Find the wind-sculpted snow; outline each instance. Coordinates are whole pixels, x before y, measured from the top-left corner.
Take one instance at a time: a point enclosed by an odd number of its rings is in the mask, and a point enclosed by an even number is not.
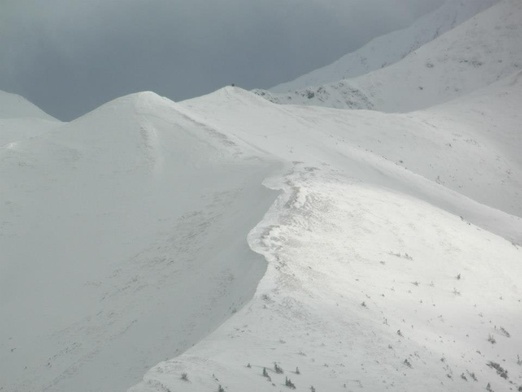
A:
[[[156,365],[132,391],[217,390],[218,386],[269,390],[285,382],[272,368],[275,361],[297,387],[328,390],[362,388],[370,390],[443,387],[447,390],[473,390],[488,383],[500,387],[522,383],[517,375],[519,309],[522,293],[516,278],[521,272],[522,224],[520,206],[521,162],[517,152],[519,73],[473,95],[426,111],[403,115],[321,108],[276,105],[238,88],[224,88],[208,96],[176,104],[149,92],[120,98],[80,118],[31,138],[22,138],[0,152],[2,186],[1,279],[2,334],[0,344],[2,367],[9,376],[3,389],[64,391],[121,390],[137,382],[146,370],[162,360],[176,359]],[[487,361],[500,365],[511,376],[502,378]],[[274,191],[283,191],[274,204]],[[495,106],[503,108],[499,118]]]
[[[158,362],[184,351],[218,326],[249,299],[266,268],[266,262],[248,248],[246,234],[261,219],[276,195],[261,185],[274,164],[260,159],[254,160],[238,155],[238,146],[215,130],[199,125],[177,110],[175,104],[148,92],[117,100],[53,132],[18,142],[10,148],[0,150],[1,205],[0,226],[1,271],[0,298],[0,360],[2,371],[1,391],[98,391],[123,390],[138,381],[146,370]]]
[[[256,92],[273,102],[283,104],[300,104],[355,109],[369,109],[390,112],[405,112],[426,108],[462,96],[493,83],[522,69],[522,3],[517,0],[503,0],[430,42],[413,51],[405,58],[389,66],[352,79],[338,80],[321,85],[314,85],[286,93]]]
[[[440,104],[421,111],[400,114],[366,110],[344,110],[314,106],[277,105],[253,93],[229,86],[203,97],[177,103],[148,92],[121,97],[70,123],[8,115],[0,123],[0,270],[0,391],[115,391],[129,388],[130,392],[307,390],[312,391],[508,391],[522,388],[522,285],[522,203],[521,115],[522,77],[518,65],[521,3],[505,0],[395,64],[349,83],[353,105],[379,107]],[[384,84],[365,87],[364,82],[383,74],[383,81],[404,84],[401,94],[388,94]],[[419,79],[441,91],[410,94]],[[444,90],[449,84],[463,89],[455,95]],[[456,58],[468,59],[454,68]],[[429,56],[434,66],[424,67]]]
[[[155,366],[131,392],[184,391],[242,390],[270,391],[283,390],[288,379],[300,390],[394,390],[409,391],[420,390],[477,391],[491,385],[493,390],[507,390],[513,384],[516,388],[521,382],[517,357],[522,340],[519,333],[521,292],[517,277],[522,271],[520,262],[521,250],[499,237],[478,229],[457,217],[416,199],[378,187],[374,188],[331,172],[326,168],[297,164],[281,179],[268,182],[269,186],[286,191],[250,236],[253,248],[265,256],[270,265],[252,301],[207,338],[182,355]],[[488,361],[499,363],[509,376],[505,380],[487,365]]]
[[[186,353],[156,366],[130,392],[233,390],[270,391],[294,384],[298,390],[427,390],[470,391],[486,388],[501,390],[522,385],[519,360],[522,335],[515,332],[522,321],[519,310],[522,293],[517,277],[522,271],[522,220],[511,212],[518,212],[521,172],[520,160],[511,156],[509,143],[518,128],[515,105],[507,105],[501,121],[492,110],[480,114],[481,126],[477,127],[477,113],[453,111],[449,108],[484,109],[477,102],[488,102],[494,94],[514,103],[520,92],[517,74],[474,96],[424,112],[401,115],[307,107],[274,105],[241,89],[226,88],[208,96],[182,102],[181,106],[199,119],[256,148],[260,154],[285,162],[285,169],[264,181],[268,187],[284,191],[249,237],[250,246],[268,260],[268,268],[251,303]],[[495,122],[505,137],[493,137]]]

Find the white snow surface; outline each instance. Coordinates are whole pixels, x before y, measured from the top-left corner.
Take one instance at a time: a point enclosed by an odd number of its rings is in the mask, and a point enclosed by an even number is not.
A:
[[[522,72],[511,65],[484,80],[472,75],[460,82],[472,87],[458,95],[443,94],[422,111],[394,113],[300,105],[278,105],[240,88],[226,87],[209,95],[178,103],[148,92],[121,97],[67,124],[25,113],[29,104],[17,99],[0,124],[0,261],[0,391],[150,392],[201,391],[286,391],[288,378],[298,391],[515,391],[522,387],[522,197],[522,136],[521,132]],[[482,39],[499,43],[498,56],[507,64],[517,56],[504,49],[520,31],[515,19],[521,4],[506,0],[452,30],[462,39],[462,31],[500,31],[498,36]],[[438,44],[450,31],[429,44],[432,58],[440,59],[448,45]],[[407,88],[393,96],[398,103],[413,100]],[[412,80],[426,68],[413,62],[408,68]],[[474,46],[462,51],[463,56],[473,52]],[[490,57],[491,53],[480,60],[491,65]],[[499,18],[513,24],[500,26]]]
[[[339,80],[321,85],[315,85],[285,93],[272,93],[257,89],[257,93],[274,102],[285,104],[297,104],[325,106],[338,108],[371,109],[388,112],[406,112],[430,107],[467,94],[512,74],[522,69],[522,3],[518,0],[503,0],[417,49],[401,60],[389,66],[354,78]]]
[[[1,207],[0,214],[0,280],[0,332],[1,391],[104,391],[123,390],[139,380],[142,373],[158,362],[188,348],[216,327],[251,297],[266,267],[263,257],[252,252],[246,243],[246,234],[262,217],[274,200],[276,194],[261,185],[275,163],[246,156],[248,149],[239,149],[235,142],[217,131],[197,123],[178,110],[177,105],[152,93],[141,93],[116,100],[77,120],[42,135],[10,144],[0,150]]]
[[[0,90],[0,119],[17,118],[36,118],[50,120],[56,120],[36,106],[19,95],[8,93]]]
[[[315,107],[273,105],[245,91],[228,87],[211,95],[180,103],[197,118],[258,149],[260,156],[267,154],[286,163],[284,170],[265,180],[265,186],[284,191],[259,224],[248,235],[250,246],[268,260],[268,268],[251,301],[212,334],[178,357],[155,366],[131,392],[180,391],[236,390],[283,391],[288,377],[298,390],[336,391],[381,390],[404,391],[428,390],[463,391],[517,389],[522,383],[521,356],[522,288],[518,280],[522,270],[522,221],[520,217],[520,157],[511,155],[520,139],[517,103],[522,90],[520,73],[474,95],[428,111],[405,114],[385,114],[368,111],[349,111]],[[494,110],[497,106],[505,110],[499,117]],[[277,374],[274,362],[285,371]]]
[[[454,28],[471,17],[498,2],[500,0],[446,0],[440,7],[416,20],[413,24],[403,29],[395,31],[373,39],[361,48],[344,56],[330,64],[301,76],[292,81],[280,84],[269,89],[272,93],[281,93],[304,89],[310,86],[319,86],[344,79],[353,78],[395,63],[423,45],[433,40],[442,34]]]

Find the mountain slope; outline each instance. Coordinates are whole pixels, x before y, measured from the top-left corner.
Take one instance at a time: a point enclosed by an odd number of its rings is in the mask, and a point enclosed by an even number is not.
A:
[[[499,118],[494,111],[480,117],[481,126],[477,130],[471,125],[476,123],[477,114],[446,116],[442,107],[436,116],[430,111],[407,114],[387,114],[370,111],[349,111],[318,107],[275,105],[242,90],[226,88],[211,95],[180,103],[206,122],[220,129],[227,129],[237,137],[281,159],[309,160],[308,164],[319,167],[325,163],[353,176],[418,196],[420,191],[422,198],[431,198],[435,194],[440,195],[430,201],[448,209],[448,198],[465,196],[505,213],[522,216],[519,200],[522,178],[520,159],[506,152],[518,145],[509,142],[519,134],[516,103],[522,88],[521,82],[512,83],[516,75],[503,82],[496,93],[506,96],[506,102],[516,102],[511,107],[506,105],[504,115]],[[495,128],[511,134],[511,139],[497,140]],[[485,89],[484,96],[490,96],[490,91]],[[499,187],[504,190],[501,196],[498,192]]]
[[[247,147],[240,149],[236,142],[215,130],[195,122],[179,111],[174,103],[148,92],[118,99],[50,133],[22,141],[0,151],[1,204],[0,209],[0,250],[0,314],[10,316],[0,318],[0,358],[3,390],[12,391],[85,391],[122,390],[138,381],[142,373],[157,362],[188,348],[219,325],[251,296],[266,267],[265,262],[248,247],[245,237],[274,200],[275,195],[260,184],[274,164],[261,158],[249,159]]]
[[[273,102],[326,106],[340,108],[372,109],[389,112],[405,112],[428,107],[465,95],[522,69],[522,4],[516,0],[504,0],[493,6],[413,52],[399,62],[384,68],[353,79],[344,80],[283,94],[273,94],[262,91],[257,92]]]
[[[455,27],[476,14],[498,2],[498,0],[446,0],[441,6],[434,11],[420,18],[407,28],[390,33],[374,39],[360,49],[348,54],[331,64],[313,71],[289,82],[278,85],[268,90],[277,93],[303,89],[310,86],[318,86],[344,79],[353,78],[390,65],[400,60],[415,50]]]
[[[59,126],[60,122],[43,112],[37,107],[20,96],[0,91],[0,148],[4,148],[9,145],[13,146],[16,142],[27,138],[36,136],[49,131]]]
[[[286,378],[300,390],[413,390],[473,391],[483,389],[508,390],[522,385],[519,356],[522,338],[518,331],[522,290],[517,278],[522,271],[522,219],[506,212],[518,208],[521,162],[509,154],[508,138],[495,138],[488,124],[510,132],[518,129],[517,118],[507,109],[499,119],[494,112],[465,113],[442,106],[428,111],[403,115],[309,107],[274,105],[239,89],[228,88],[180,104],[200,122],[206,122],[266,154],[285,162],[285,169],[264,181],[267,186],[284,192],[249,236],[250,247],[264,256],[269,264],[252,301],[209,336],[180,356],[155,366],[131,392],[218,390],[220,385],[226,390],[284,390]],[[476,101],[496,100],[494,94],[516,98],[521,90],[516,75],[458,105],[474,109]],[[494,165],[498,154],[516,175],[503,178],[494,189],[511,193],[510,204],[487,194],[488,183],[502,170]],[[472,126],[479,116],[485,125],[475,133]],[[437,179],[436,172],[442,178],[455,177],[453,185]],[[277,374],[274,362],[285,372]],[[465,194],[488,204],[477,203]],[[467,143],[468,137],[479,143]],[[457,184],[457,191],[448,189]]]
[[[499,65],[488,58],[482,63],[494,73],[486,76],[480,66],[458,83],[467,88],[460,96],[434,93],[424,100],[413,94],[387,95],[384,83],[372,94],[357,95],[373,105],[396,105],[378,99],[398,99],[406,105],[443,100],[442,104],[407,114],[277,104],[232,86],[179,104],[151,93],[133,94],[108,103],[70,123],[53,122],[52,127],[17,136],[14,127],[32,119],[8,119],[9,140],[0,147],[0,323],[0,366],[3,376],[0,391],[105,391],[158,392],[238,390],[274,391],[295,385],[297,390],[387,390],[504,391],[522,388],[521,284],[522,261],[522,170],[519,104],[522,99],[522,75],[513,64]],[[407,59],[358,79],[362,83],[378,73],[386,81],[403,75],[405,86],[435,70],[442,85],[474,65],[453,66],[459,47],[465,60],[495,47],[503,61],[517,59],[518,38],[520,4],[506,0],[413,53],[423,61]],[[481,33],[485,44],[466,48]],[[437,62],[435,67],[424,67],[428,54]]]
[[[39,108],[22,97],[18,95],[0,91],[0,119],[15,118],[38,118],[48,120],[55,120],[53,117],[47,114]]]
[[[120,98],[72,122],[0,150],[1,206],[0,313],[10,315],[1,321],[0,361],[9,376],[3,388],[15,391],[35,390],[74,391],[120,390],[137,382],[144,371],[163,359],[177,358],[154,367],[132,391],[217,390],[219,383],[228,389],[272,390],[288,377],[300,388],[331,390],[356,388],[404,390],[413,385],[420,389],[471,390],[491,384],[495,389],[522,384],[517,372],[521,291],[517,278],[521,272],[522,222],[519,201],[522,167],[512,141],[518,129],[517,105],[513,103],[520,95],[520,75],[514,75],[479,93],[424,112],[401,114],[276,105],[238,88],[225,88],[207,96],[176,104],[149,92]],[[275,361],[286,370],[284,376],[268,371],[273,383],[262,376],[263,366],[272,369]],[[502,117],[487,109],[491,100],[504,107]],[[508,372],[506,380],[495,373],[497,365]],[[189,382],[180,379],[187,372]]]

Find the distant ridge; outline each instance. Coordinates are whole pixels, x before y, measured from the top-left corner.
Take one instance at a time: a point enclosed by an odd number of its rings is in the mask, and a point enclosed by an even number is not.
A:
[[[301,76],[292,81],[280,84],[269,89],[272,93],[281,93],[313,86],[317,86],[345,79],[353,78],[390,65],[400,60],[418,48],[457,26],[478,13],[499,2],[499,0],[446,0],[440,7],[416,20],[413,24],[406,28],[389,33],[374,39],[359,49],[342,57],[331,64]]]
[[[355,78],[342,80],[320,86],[313,86],[291,92],[278,94],[262,91],[255,91],[275,103],[315,105],[339,108],[368,109],[390,112],[405,112],[420,109],[439,104],[474,91],[522,69],[522,2],[515,0],[503,0],[416,50],[397,63]]]

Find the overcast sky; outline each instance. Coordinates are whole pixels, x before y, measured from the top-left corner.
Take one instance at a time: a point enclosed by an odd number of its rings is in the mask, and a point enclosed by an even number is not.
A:
[[[70,120],[116,97],[132,92],[151,90],[177,101],[204,94],[231,83],[247,88],[267,88],[327,64],[362,45],[373,37],[407,25],[420,15],[440,5],[443,0],[81,0],[0,0],[0,89],[22,95],[52,115],[63,120]]]

